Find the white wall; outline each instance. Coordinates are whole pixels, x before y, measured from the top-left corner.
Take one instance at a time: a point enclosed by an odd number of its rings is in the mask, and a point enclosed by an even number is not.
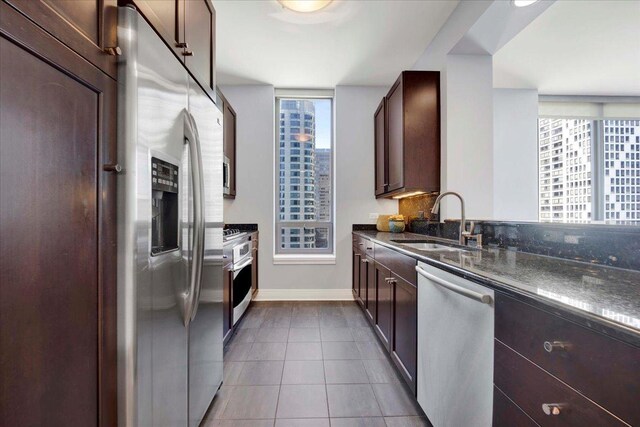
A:
[[[258,223],[260,235],[259,263],[260,291],[258,298],[349,298],[351,286],[351,236],[352,224],[376,222],[369,219],[369,213],[397,213],[397,200],[376,200],[374,196],[374,169],[373,114],[378,104],[388,88],[337,86],[335,97],[335,157],[336,173],[335,190],[337,215],[335,223],[336,243],[336,263],[331,265],[273,265],[274,175],[274,87],[265,85],[255,86],[223,86],[222,90],[237,114],[237,195],[235,200],[225,200],[225,223]]]
[[[487,55],[447,55],[442,88],[443,131],[442,152],[442,191],[456,191],[464,197],[467,219],[489,219],[493,217],[493,99],[492,76],[492,57]],[[441,219],[460,218],[459,201],[449,198],[441,209]]]
[[[538,221],[538,155],[537,144],[538,92],[534,89],[494,89],[494,219],[501,220]]]

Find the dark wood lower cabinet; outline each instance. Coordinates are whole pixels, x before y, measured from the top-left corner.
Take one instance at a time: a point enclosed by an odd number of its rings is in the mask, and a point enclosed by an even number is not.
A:
[[[417,341],[417,287],[401,278],[393,276],[391,282],[393,289],[393,334],[391,350],[392,359],[398,367],[401,373],[414,393],[416,392]]]
[[[377,293],[375,277],[375,263],[373,258],[366,256],[367,264],[366,262],[367,270],[366,282],[360,286],[366,286],[366,297],[365,312],[370,321],[374,324],[376,320],[377,304]]]
[[[354,249],[353,248],[352,255],[352,292],[357,302],[358,298],[360,285],[360,274],[361,254]]]
[[[109,426],[117,424],[116,313],[116,176],[102,171],[102,165],[116,161],[116,82],[4,2],[0,2],[0,249],[0,426]]]
[[[494,386],[493,401],[493,427],[535,427],[539,425],[528,416],[500,390]]]
[[[369,262],[365,254],[361,254],[359,267],[360,271],[359,277],[358,296],[358,301],[363,309],[367,308],[366,307],[367,279],[368,271],[367,267]]]
[[[376,308],[377,312],[375,327],[376,332],[386,348],[390,350],[391,346],[392,332],[392,286],[390,282],[391,274],[390,270],[376,262],[375,265],[375,279],[377,294]]]

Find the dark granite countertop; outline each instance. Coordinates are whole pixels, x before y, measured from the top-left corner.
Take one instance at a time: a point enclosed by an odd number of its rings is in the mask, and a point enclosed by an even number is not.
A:
[[[424,262],[517,297],[523,297],[535,305],[543,304],[546,309],[576,322],[616,337],[633,345],[640,346],[640,272],[591,264],[515,251],[489,247],[463,252],[439,251],[422,251],[405,246],[392,240],[430,240],[429,236],[410,233],[392,233],[367,230],[353,232],[377,243],[397,250]]]

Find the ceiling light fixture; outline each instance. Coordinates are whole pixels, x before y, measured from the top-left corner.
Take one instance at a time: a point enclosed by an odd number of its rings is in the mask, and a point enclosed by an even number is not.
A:
[[[320,10],[324,8],[330,4],[334,0],[278,0],[281,5],[286,8],[296,12],[307,13],[315,12]]]
[[[526,7],[531,5],[539,1],[540,0],[512,0],[512,4],[516,7]]]

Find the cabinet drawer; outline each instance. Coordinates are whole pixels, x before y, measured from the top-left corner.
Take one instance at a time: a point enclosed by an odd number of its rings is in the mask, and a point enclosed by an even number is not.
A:
[[[380,245],[375,245],[375,260],[386,267],[393,272],[393,274],[398,275],[414,286],[417,286],[417,273],[415,269],[417,262],[414,258],[400,253]]]
[[[544,426],[621,426],[626,425],[612,415],[553,377],[497,340],[495,340],[495,359],[494,382],[497,387],[536,422]],[[562,405],[557,415],[544,413],[544,405],[557,404]]]
[[[493,419],[492,427],[534,427],[540,425],[535,422],[527,415],[503,393],[498,388],[494,386]]]
[[[622,419],[631,425],[640,425],[640,377],[629,373],[640,373],[640,349],[628,345],[572,323],[557,316],[527,305],[507,296],[496,294],[496,315],[495,332],[496,338]],[[547,347],[555,341],[567,344],[567,350]]]

